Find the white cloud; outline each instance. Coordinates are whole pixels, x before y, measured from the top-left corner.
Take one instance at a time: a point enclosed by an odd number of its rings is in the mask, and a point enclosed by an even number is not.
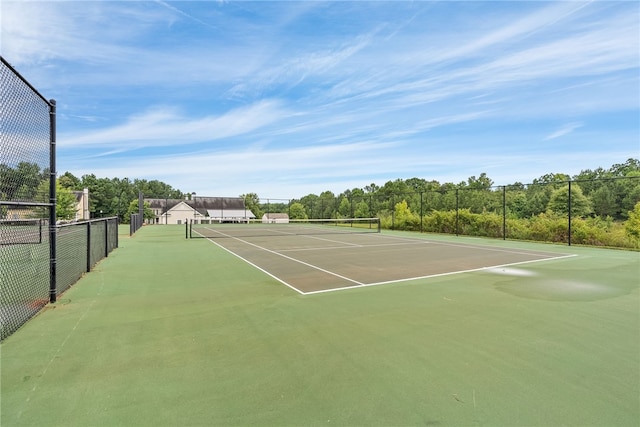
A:
[[[573,123],[568,123],[564,125],[560,128],[545,137],[544,140],[552,140],[567,135],[571,133],[575,130],[583,126],[583,124],[579,122],[571,122]]]
[[[207,116],[199,118],[186,117],[172,108],[157,108],[132,117],[124,124],[105,129],[66,135],[60,135],[59,139],[67,147],[107,146],[113,148],[131,150],[147,147],[155,147],[171,145],[185,145],[209,141],[213,141],[245,134],[277,121],[292,114],[281,107],[280,102],[273,100],[265,100],[244,108],[232,110],[221,116]]]
[[[159,178],[182,190],[213,194],[206,186],[224,185],[232,194],[240,190],[299,196],[299,188],[344,190],[348,186],[414,176],[457,182],[486,171],[498,183],[529,180],[568,164],[564,145],[572,145],[576,168],[605,166],[609,158],[637,151],[638,78],[640,42],[637,6],[621,2],[461,2],[373,2],[284,2],[231,3],[150,1],[32,2],[2,0],[2,54],[47,95],[58,99],[60,165],[75,174]],[[571,144],[554,144],[553,165],[539,150],[548,149],[548,142],[562,137]],[[609,142],[617,130],[617,138],[599,154],[594,151],[604,134]],[[576,154],[575,131],[589,122]],[[617,121],[605,125],[604,115]]]

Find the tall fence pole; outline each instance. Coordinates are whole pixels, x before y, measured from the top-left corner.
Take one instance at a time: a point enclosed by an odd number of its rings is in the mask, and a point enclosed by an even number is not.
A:
[[[571,184],[571,180],[569,180],[568,185],[568,245],[571,246],[572,222],[572,217],[571,210],[572,212]]]
[[[502,186],[502,196],[503,222],[503,228],[502,232],[503,236],[503,240],[506,240],[506,186]]]
[[[49,299],[50,303],[55,303],[57,291],[56,280],[57,267],[56,248],[56,234],[57,236],[56,223],[57,220],[56,211],[57,202],[56,189],[56,101],[52,99],[49,102],[50,134],[50,158],[49,201],[50,205],[49,210],[49,230],[50,274]]]
[[[456,198],[456,236],[460,235],[459,234],[459,190],[457,187],[455,192]]]
[[[420,195],[420,231],[422,234],[423,230],[423,219],[424,215],[423,202],[423,194],[424,194],[421,190]]]

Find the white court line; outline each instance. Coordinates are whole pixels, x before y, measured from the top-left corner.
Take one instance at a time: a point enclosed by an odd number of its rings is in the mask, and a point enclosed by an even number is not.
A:
[[[399,283],[416,280],[447,276],[472,272],[487,270],[504,267],[554,260],[578,256],[575,254],[570,254],[551,258],[542,259],[525,261],[491,266],[482,267],[473,269],[454,271],[429,275],[393,280],[363,284],[363,287],[367,287]],[[324,290],[305,292],[300,292],[304,295],[309,295],[353,289],[356,287],[342,287],[340,288],[324,289]]]
[[[309,238],[318,240],[341,244],[345,246],[360,247],[362,247],[362,245],[348,242],[344,242],[331,239],[323,238],[315,236],[309,235],[301,235],[301,237]]]
[[[263,247],[247,241],[224,233],[218,232],[218,233],[227,237],[241,242],[259,249],[273,254],[309,267],[325,273],[342,279],[353,283],[360,286],[364,286],[364,284],[360,282],[338,274],[314,265],[291,257]],[[256,265],[248,261],[242,257],[236,254],[232,251],[226,248],[225,249],[229,252],[235,255],[244,260],[250,264],[255,266]],[[268,274],[272,277],[276,278],[277,277],[269,273]],[[223,247],[215,242],[211,242],[221,247]],[[286,283],[279,279],[277,279],[283,283]],[[264,270],[260,268],[261,271],[266,271]],[[302,293],[304,292],[297,290]]]
[[[422,245],[427,242],[417,241],[415,242],[389,243],[377,244],[365,245],[361,244],[352,246],[340,246],[318,247],[312,247],[284,249],[278,251],[280,252],[291,252],[314,251],[344,249],[367,248],[384,247],[401,246],[418,245]]]
[[[259,270],[281,283],[300,294],[305,295],[305,293],[276,276],[264,269],[260,267],[243,257],[230,250],[214,241],[211,238],[207,238],[208,241],[214,244],[224,250],[240,259],[255,268]]]
[[[223,236],[234,239],[249,245],[310,267],[353,283],[358,286],[349,286],[305,292],[299,289],[221,245],[209,238],[207,240],[237,257],[302,295],[311,295],[353,289],[357,287],[367,287],[406,282],[411,281],[487,270],[504,267],[576,257],[576,254],[567,254],[539,259],[481,267],[473,269],[462,270],[415,277],[370,283],[363,283],[332,272],[263,247],[230,235],[215,230],[211,230]],[[503,252],[533,256],[546,256],[542,254],[552,255],[552,253],[543,251],[523,252],[477,245],[459,244],[451,244],[418,239],[406,238],[397,238],[393,236],[379,236],[382,237],[401,240],[415,244],[428,243],[443,244],[441,245],[468,248],[475,248]],[[410,243],[399,243],[387,245],[373,245],[376,246],[393,246],[406,244]],[[308,249],[298,249],[301,250],[310,250],[331,249],[325,248]],[[333,249],[347,249],[348,247],[342,246]],[[362,247],[371,247],[363,245]]]

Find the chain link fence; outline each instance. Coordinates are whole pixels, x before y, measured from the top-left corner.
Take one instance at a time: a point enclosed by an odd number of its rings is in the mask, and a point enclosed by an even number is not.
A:
[[[49,302],[55,302],[58,295],[67,289],[118,245],[117,217],[66,225],[56,226],[55,101],[48,101],[21,76],[5,59],[0,57],[0,143],[0,340],[4,340],[36,314]]]
[[[55,268],[51,250],[55,247],[55,150],[55,101],[47,101],[2,58],[0,66],[0,97],[2,101],[0,113],[0,321],[0,339],[5,339],[51,300],[51,275]]]
[[[383,189],[369,193],[338,195],[328,193],[306,196],[300,199],[269,199],[260,205],[266,211],[287,213],[292,219],[302,214],[311,219],[379,217],[383,229],[463,235],[494,238],[635,249],[640,248],[640,226],[635,223],[633,217],[640,200],[640,174],[632,172],[627,176],[597,178],[509,185],[468,187],[445,184],[434,190],[394,192]],[[292,212],[291,207],[295,202],[296,210]]]
[[[352,217],[380,217],[382,227],[386,229],[474,236],[507,239],[628,248],[639,248],[640,242],[628,230],[628,222],[636,204],[640,203],[640,175],[622,177],[485,187],[481,188],[455,187],[429,191],[380,194],[367,194],[349,197],[345,196],[315,200],[305,205],[305,211],[311,218]],[[320,202],[323,209],[317,209]]]
[[[63,293],[85,274],[90,271],[100,260],[108,256],[118,245],[118,217],[111,217],[83,222],[67,224],[58,226],[58,241],[56,257],[57,265],[56,286],[58,295]]]

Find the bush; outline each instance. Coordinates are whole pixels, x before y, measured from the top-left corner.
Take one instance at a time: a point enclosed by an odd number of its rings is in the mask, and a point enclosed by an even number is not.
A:
[[[640,248],[640,204],[639,202],[626,223],[616,222],[610,217],[573,218],[571,226],[571,240],[573,244],[626,248]],[[426,232],[446,234],[459,234],[475,236],[499,238],[503,237],[503,216],[495,213],[473,213],[468,209],[461,209],[456,216],[456,210],[444,211],[432,211],[422,217],[422,231]],[[506,237],[510,239],[564,243],[568,243],[568,217],[557,213],[547,212],[528,218],[507,217],[506,222]],[[400,210],[396,209],[396,214],[392,215],[387,211],[380,213],[381,228],[412,231],[420,231],[420,217],[401,206]],[[458,229],[456,232],[456,218],[458,222]]]

